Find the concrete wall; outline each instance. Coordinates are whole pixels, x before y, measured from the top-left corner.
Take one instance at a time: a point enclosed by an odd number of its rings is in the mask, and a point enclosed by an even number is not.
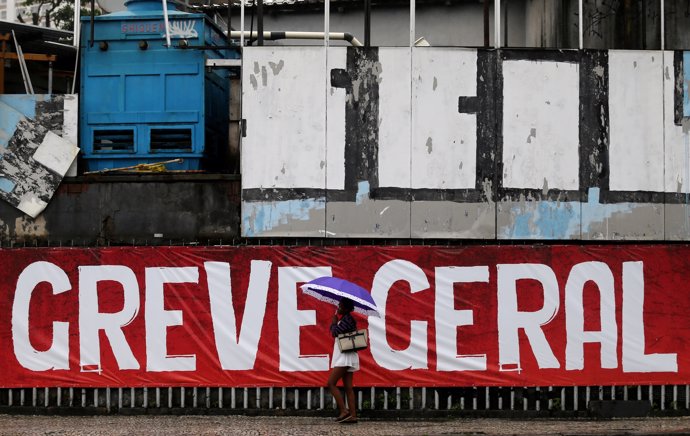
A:
[[[89,246],[110,244],[159,245],[191,243],[212,244],[226,244],[239,236],[239,196],[240,184],[238,178],[233,176],[195,176],[88,176],[65,179],[42,214],[33,219],[4,202],[0,202],[0,246],[72,246]]]
[[[246,236],[290,236],[507,239],[690,240],[690,216],[687,207],[690,197],[690,149],[687,118],[683,118],[683,74],[683,52],[639,51],[496,51],[448,48],[356,48],[259,47],[245,49],[243,63],[243,115],[248,124],[242,147],[242,234]]]

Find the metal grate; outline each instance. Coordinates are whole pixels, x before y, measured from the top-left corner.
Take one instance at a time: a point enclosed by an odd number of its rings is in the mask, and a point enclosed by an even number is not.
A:
[[[192,128],[180,128],[178,129],[151,129],[150,146],[150,152],[166,152],[173,151],[192,152]]]
[[[650,386],[523,387],[472,387],[458,388],[366,387],[354,388],[358,409],[372,411],[435,410],[439,411],[476,412],[504,411],[514,413],[526,412],[533,417],[536,411],[548,415],[561,412],[578,414],[586,411],[591,400],[628,400],[649,401],[656,413],[690,415],[690,385],[657,385]],[[258,409],[273,410],[336,410],[335,400],[324,387],[299,388],[168,387],[160,388],[59,388],[28,388],[0,389],[0,412],[9,413],[16,407],[49,408],[68,408],[99,409],[100,413],[118,413],[122,408],[143,410],[158,409],[162,412],[183,408],[190,413],[197,413],[203,409],[228,410]]]
[[[93,152],[134,152],[134,129],[124,129],[122,130],[94,130],[93,135]]]

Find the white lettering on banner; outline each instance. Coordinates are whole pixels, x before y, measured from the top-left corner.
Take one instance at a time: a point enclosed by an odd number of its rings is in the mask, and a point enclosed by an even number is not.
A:
[[[622,366],[624,372],[678,372],[677,357],[675,353],[659,354],[644,354],[645,339],[643,309],[644,305],[644,279],[642,262],[623,262],[623,290],[622,319],[623,329]]]
[[[279,371],[327,371],[330,365],[328,355],[322,355],[304,356],[300,354],[300,326],[316,325],[315,310],[298,310],[297,305],[297,299],[296,295],[298,283],[305,282],[324,276],[332,276],[331,267],[278,267],[278,274],[279,289],[278,308],[279,360]]]
[[[147,370],[152,372],[173,371],[194,371],[196,367],[196,358],[195,354],[187,355],[167,355],[167,327],[183,325],[183,316],[181,310],[164,310],[164,284],[169,283],[198,283],[198,267],[151,267],[145,269],[146,296],[145,309]]]
[[[486,354],[461,355],[457,354],[457,326],[474,325],[473,310],[456,310],[454,302],[454,283],[471,283],[475,282],[488,283],[489,279],[489,268],[485,266],[477,266],[475,267],[439,267],[435,269],[436,287],[435,314],[437,366],[438,371],[464,371],[468,370],[483,371],[487,370],[487,361]]]
[[[498,264],[497,268],[498,276],[498,314],[499,367],[501,371],[517,371],[521,370],[518,330],[523,328],[540,368],[559,368],[560,366],[545,336],[541,326],[549,323],[555,316],[559,308],[559,289],[557,280],[553,271],[549,266],[541,264]],[[540,310],[533,312],[518,312],[517,281],[526,279],[536,280],[542,285],[544,297],[544,305]]]
[[[254,368],[264,319],[272,263],[268,261],[252,261],[246,299],[241,326],[239,334],[236,330],[236,320],[232,297],[230,265],[225,262],[205,262],[204,267],[206,272],[209,291],[210,305],[215,341],[222,370],[250,370]]]
[[[128,267],[116,265],[105,265],[101,266],[79,266],[79,318],[80,364],[83,371],[101,371],[101,358],[99,332],[103,330],[110,343],[111,348],[118,364],[119,369],[140,369],[140,364],[134,356],[122,330],[123,327],[131,323],[138,313],[140,308],[138,283],[134,272]],[[124,305],[121,311],[113,313],[99,313],[98,283],[102,281],[115,281],[122,285]]]
[[[411,294],[430,288],[430,284],[423,270],[414,263],[404,260],[391,260],[380,267],[374,278],[371,293],[374,300],[377,304],[381,318],[369,317],[369,330],[372,356],[379,366],[392,370],[417,369],[428,369],[427,354],[427,321],[411,320],[410,344],[406,350],[394,350],[389,344],[386,337],[386,305],[389,291],[393,284],[400,280],[409,282]]]
[[[108,339],[119,370],[138,370],[141,366],[127,340],[124,328],[138,316],[141,305],[145,305],[144,315],[146,371],[196,371],[196,354],[167,355],[167,327],[183,325],[183,311],[165,309],[165,284],[199,283],[198,267],[148,267],[144,269],[145,290],[139,290],[137,275],[130,267],[119,265],[79,266],[78,341],[81,371],[103,371],[101,360],[100,331]],[[622,262],[621,363],[618,359],[618,333],[614,276],[608,264],[593,261],[578,263],[570,269],[565,285],[563,307],[566,331],[551,329],[550,335],[565,334],[564,369],[577,372],[585,368],[584,348],[586,343],[600,344],[600,368],[621,368],[626,373],[678,372],[677,353],[645,353],[644,275],[642,262]],[[554,272],[547,264],[497,264],[497,289],[498,363],[501,371],[521,370],[519,330],[523,331],[539,368],[559,368],[560,364],[553,351],[543,329],[559,313],[561,301],[558,282]],[[238,331],[232,297],[231,264],[223,262],[205,262],[213,331],[220,367],[224,370],[254,370],[261,341],[273,262],[252,260],[250,268],[243,319]],[[49,341],[47,350],[39,350],[31,345],[29,317],[35,289],[44,282],[51,286],[54,296],[72,289],[66,272],[53,263],[40,261],[29,264],[19,275],[12,305],[11,331],[13,350],[19,364],[30,371],[69,370],[69,321],[52,321],[52,332],[44,335]],[[382,318],[369,318],[370,352],[376,364],[387,370],[428,369],[429,322],[410,318],[409,346],[403,350],[393,349],[387,339],[387,304],[391,288],[398,282],[406,282],[412,295],[430,288],[428,277],[422,268],[409,260],[396,259],[383,263],[374,276],[371,292]],[[475,325],[474,312],[468,308],[455,309],[454,288],[456,283],[489,283],[490,266],[444,266],[435,268],[434,313],[437,371],[487,371],[488,356],[480,350],[466,350],[458,339],[458,327]],[[310,267],[278,267],[277,313],[279,370],[288,372],[329,370],[329,354],[300,355],[300,328],[316,325],[316,311],[297,308],[297,284],[331,274],[331,266]],[[98,286],[104,281],[116,282],[122,287],[123,307],[117,313],[99,312]],[[589,281],[598,288],[600,329],[584,331],[584,291]],[[518,282],[535,281],[531,288],[540,288],[544,304],[536,311],[519,311]]]
[[[565,289],[566,323],[566,370],[582,370],[584,366],[584,343],[600,343],[600,363],[602,368],[618,368],[617,347],[618,341],[613,274],[608,266],[601,262],[585,262],[576,265],[571,269]],[[596,283],[599,289],[600,301],[600,331],[584,331],[584,306],[583,297],[585,284],[590,281]]]
[[[69,322],[53,322],[52,345],[45,351],[38,351],[31,345],[29,335],[29,310],[32,294],[35,288],[39,283],[46,282],[51,283],[53,295],[70,290],[71,286],[69,279],[63,270],[54,264],[42,261],[38,261],[29,265],[23,270],[18,279],[12,310],[12,333],[14,352],[18,361],[24,368],[34,371],[44,371],[53,369],[62,370],[69,370],[69,342],[68,337]]]

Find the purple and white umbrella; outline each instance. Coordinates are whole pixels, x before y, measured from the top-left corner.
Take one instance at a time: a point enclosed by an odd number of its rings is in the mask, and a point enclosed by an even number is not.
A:
[[[380,317],[375,303],[369,292],[363,288],[353,283],[343,279],[328,276],[324,276],[313,280],[301,286],[303,292],[308,295],[337,306],[342,298],[347,298],[354,302],[354,312],[369,316]]]

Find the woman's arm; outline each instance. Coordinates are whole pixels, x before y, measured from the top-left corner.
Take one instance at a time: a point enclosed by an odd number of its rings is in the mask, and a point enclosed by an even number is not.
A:
[[[340,321],[337,321],[331,324],[330,329],[331,334],[334,338],[339,334],[355,331],[356,329],[356,323],[353,317],[349,314],[344,316]]]

